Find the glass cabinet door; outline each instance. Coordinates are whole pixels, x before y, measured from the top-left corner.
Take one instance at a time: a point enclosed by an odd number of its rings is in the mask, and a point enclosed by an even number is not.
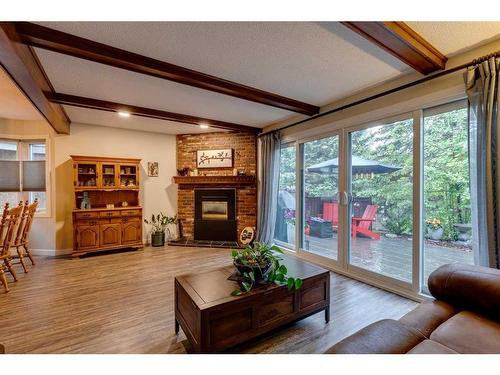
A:
[[[76,171],[75,186],[81,188],[96,188],[98,185],[98,162],[78,162],[76,165]]]
[[[102,187],[105,188],[116,188],[117,184],[116,171],[116,165],[111,163],[103,163],[101,166],[102,183]]]
[[[121,188],[127,188],[129,189],[138,188],[138,170],[137,165],[133,164],[120,164],[119,169],[119,183]]]

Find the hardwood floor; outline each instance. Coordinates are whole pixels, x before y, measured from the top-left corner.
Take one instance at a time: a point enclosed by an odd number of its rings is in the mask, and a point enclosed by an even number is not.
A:
[[[204,270],[230,264],[230,250],[223,249],[166,247],[162,248],[147,248],[143,251],[111,253],[77,259],[53,258],[37,258],[37,265],[32,267],[27,275],[19,272],[19,282],[10,282],[11,292],[7,294],[0,294],[0,312],[1,320],[0,341],[6,348],[7,353],[188,353],[189,345],[182,330],[178,336],[174,335],[173,290],[173,279],[175,275]],[[370,323],[383,318],[398,318],[415,307],[417,303],[374,287],[331,273],[331,322],[325,325],[323,313],[319,313],[260,338],[231,350],[242,353],[321,353],[336,342]]]

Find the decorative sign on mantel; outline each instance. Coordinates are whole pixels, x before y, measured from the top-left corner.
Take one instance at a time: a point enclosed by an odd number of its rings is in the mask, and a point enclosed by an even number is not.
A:
[[[233,149],[222,149],[218,150],[197,150],[197,168],[229,168],[233,167]]]

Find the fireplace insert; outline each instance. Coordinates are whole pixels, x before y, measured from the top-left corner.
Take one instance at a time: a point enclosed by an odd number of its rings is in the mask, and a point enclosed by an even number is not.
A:
[[[195,189],[195,207],[194,230],[194,240],[237,241],[236,202],[236,189]]]

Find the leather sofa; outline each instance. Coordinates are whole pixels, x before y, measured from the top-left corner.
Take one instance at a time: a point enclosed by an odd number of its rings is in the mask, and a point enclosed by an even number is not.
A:
[[[428,287],[435,300],[423,302],[415,309],[398,320],[385,319],[372,324],[351,335],[330,348],[326,353],[345,354],[465,354],[500,353],[500,270],[463,264],[449,264],[440,267],[431,274],[428,281]]]

